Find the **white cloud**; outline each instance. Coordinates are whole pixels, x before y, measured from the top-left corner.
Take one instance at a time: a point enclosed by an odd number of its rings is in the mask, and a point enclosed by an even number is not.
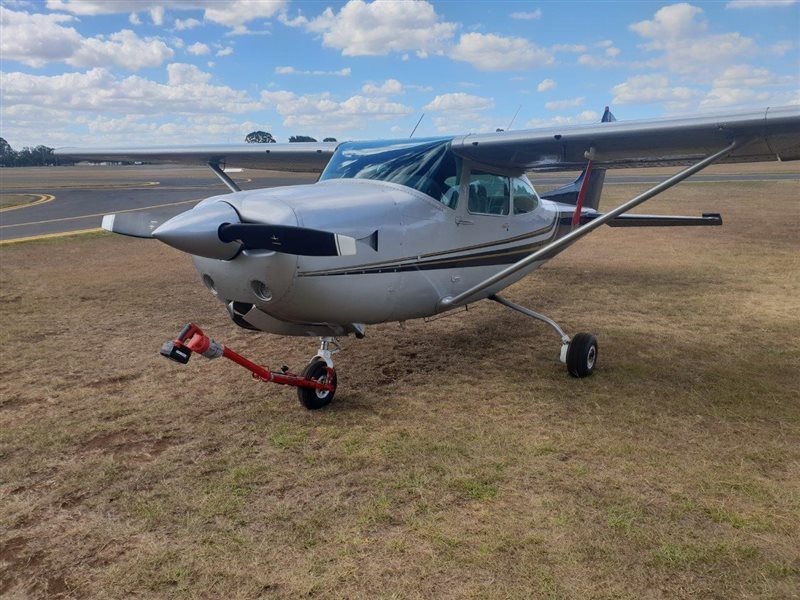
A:
[[[234,51],[233,47],[229,46],[222,48],[217,51],[216,54],[217,57],[223,57],[232,55]]]
[[[517,37],[505,37],[492,34],[468,33],[461,35],[458,43],[450,52],[450,57],[456,60],[468,62],[481,71],[491,71],[526,70],[552,64],[554,59],[548,51],[533,44],[526,39]]]
[[[389,79],[379,86],[372,83],[365,84],[362,88],[362,94],[369,96],[386,96],[402,94],[404,90],[402,85],[397,79]]]
[[[355,95],[343,101],[337,101],[328,93],[297,96],[294,92],[282,91],[261,91],[261,98],[264,103],[274,108],[284,118],[283,124],[288,127],[329,131],[346,131],[366,128],[370,120],[387,120],[406,116],[412,112],[412,108],[399,103],[389,102],[383,99]]]
[[[588,46],[581,44],[556,44],[551,47],[551,52],[566,52],[579,53],[588,51]]]
[[[195,18],[179,19],[176,18],[174,24],[175,30],[180,31],[189,30],[201,25],[201,22]]]
[[[0,54],[6,60],[14,60],[33,67],[41,67],[51,62],[63,62],[75,67],[91,67],[111,64],[132,70],[158,66],[174,55],[174,51],[158,38],[141,38],[131,30],[122,30],[107,36],[83,37],[74,28],[61,25],[74,20],[71,16],[59,14],[34,14],[12,11],[0,6],[0,27],[3,33],[0,43]]]
[[[488,109],[494,107],[494,103],[492,99],[460,92],[438,95],[429,103],[422,108],[427,111],[446,111],[451,112],[478,111]]]
[[[532,119],[525,124],[525,127],[530,128],[575,125],[577,124],[594,123],[599,122],[601,118],[600,114],[591,110],[586,110],[576,115],[568,116],[555,116],[542,119],[542,118]]]
[[[163,6],[152,6],[149,11],[152,21],[154,25],[159,26],[163,25],[165,10]]]
[[[325,76],[335,76],[346,77],[351,74],[351,69],[348,67],[335,71],[313,70],[299,70],[291,66],[279,66],[274,69],[275,74],[288,75],[302,75]]]
[[[186,48],[187,53],[192,55],[199,56],[206,55],[210,53],[210,49],[208,45],[198,42],[190,45]]]
[[[594,68],[604,68],[617,67],[621,65],[621,63],[615,59],[600,55],[588,54],[583,54],[577,58],[577,63],[581,65]]]
[[[748,65],[737,65],[728,68],[721,72],[713,81],[712,88],[701,101],[699,107],[701,109],[750,105],[781,104],[790,104],[800,88],[798,78],[790,76],[777,76],[765,68],[758,68]]]
[[[557,84],[553,79],[548,78],[541,81],[537,86],[537,92],[544,92],[555,88]]]
[[[673,87],[666,76],[662,74],[652,74],[650,75],[639,75],[630,77],[624,82],[614,86],[612,90],[614,104],[642,104],[660,102],[671,102],[686,103],[699,95],[699,91],[686,87]]]
[[[84,16],[132,12],[148,10],[154,23],[162,26],[165,8],[173,11],[204,10],[204,20],[215,23],[241,31],[246,30],[245,25],[252,20],[271,17],[285,9],[289,0],[228,0],[224,2],[216,0],[47,0],[47,8]]]
[[[649,41],[643,45],[643,49],[662,53],[652,62],[653,66],[664,67],[673,72],[684,74],[693,74],[704,77],[715,72],[722,66],[733,62],[743,55],[753,53],[755,46],[752,39],[743,36],[737,32],[714,34],[708,32],[708,23],[700,17],[704,11],[700,8],[684,2],[663,7],[656,12],[653,19],[639,22],[630,26],[631,30]]]
[[[510,18],[517,20],[537,20],[542,17],[542,13],[541,9],[537,9],[527,12],[514,12],[510,14]]]
[[[141,25],[142,21],[141,20],[136,12],[131,12],[129,16],[129,22],[133,25]]]
[[[546,102],[544,106],[546,110],[561,110],[566,108],[570,108],[577,107],[583,105],[585,101],[585,97],[575,97],[577,98],[552,101]]]
[[[260,109],[262,105],[248,96],[246,92],[211,83],[211,74],[202,71],[193,65],[177,63],[167,65],[167,83],[160,83],[134,75],[123,78],[117,77],[107,68],[95,68],[85,72],[76,72],[53,76],[41,76],[18,72],[2,73],[2,80],[4,108],[19,105],[93,113],[145,114],[150,115],[206,113],[241,113]]]
[[[309,32],[322,34],[323,46],[340,50],[344,56],[371,56],[384,55],[394,52],[416,51],[418,56],[425,57],[431,53],[440,53],[452,37],[456,28],[455,24],[441,21],[432,4],[422,0],[399,2],[379,2],[367,3],[362,0],[349,0],[337,13],[327,7],[322,14],[310,20],[303,16],[290,19],[284,15],[278,18],[287,26],[304,28]]]
[[[726,8],[733,9],[760,8],[785,7],[793,5],[797,3],[797,0],[731,0],[726,4]]]

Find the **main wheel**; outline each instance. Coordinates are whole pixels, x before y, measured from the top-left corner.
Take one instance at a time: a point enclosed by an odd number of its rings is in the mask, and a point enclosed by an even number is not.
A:
[[[333,390],[328,391],[313,388],[299,387],[297,389],[298,397],[302,405],[309,410],[317,410],[327,405],[332,401],[335,394],[337,382],[335,371],[332,380]],[[303,372],[304,377],[315,380],[321,383],[327,383],[327,364],[324,360],[318,359],[313,359],[307,366]]]
[[[593,335],[586,333],[578,333],[571,341],[568,347],[566,361],[567,369],[572,376],[580,378],[591,376],[596,363],[598,354],[598,348],[597,339]]]

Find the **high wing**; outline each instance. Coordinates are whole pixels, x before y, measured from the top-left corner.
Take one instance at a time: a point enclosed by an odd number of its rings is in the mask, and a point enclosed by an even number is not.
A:
[[[295,143],[246,144],[136,148],[57,148],[53,154],[79,160],[100,161],[141,162],[164,164],[206,165],[211,164],[234,167],[295,172],[322,172],[339,143],[300,142]]]
[[[662,119],[607,122],[597,124],[459,136],[453,139],[452,148],[456,154],[486,165],[523,171],[557,171],[582,169],[590,157],[597,168],[614,168],[683,165],[690,164],[737,141],[739,145],[719,163],[800,160],[800,105],[726,114]]]

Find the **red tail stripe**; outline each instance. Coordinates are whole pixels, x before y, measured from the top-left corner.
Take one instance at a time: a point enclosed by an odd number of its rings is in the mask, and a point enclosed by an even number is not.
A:
[[[574,213],[572,219],[572,227],[577,226],[580,222],[580,218],[591,173],[592,165],[592,160],[589,160],[586,168],[579,192]]]

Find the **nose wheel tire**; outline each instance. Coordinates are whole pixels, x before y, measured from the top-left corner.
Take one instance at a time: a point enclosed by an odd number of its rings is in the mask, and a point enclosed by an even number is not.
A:
[[[298,387],[297,390],[299,401],[306,409],[313,410],[317,410],[327,405],[332,401],[336,391],[337,379],[335,372],[334,372],[332,381],[333,389],[329,391],[303,387]],[[328,370],[327,369],[327,364],[324,360],[316,359],[310,362],[302,373],[304,377],[318,381],[321,383],[327,383]]]
[[[573,376],[579,378],[587,377],[591,375],[596,364],[598,355],[598,346],[596,337],[587,333],[578,333],[573,338],[569,344],[566,359],[566,364],[568,372]]]

